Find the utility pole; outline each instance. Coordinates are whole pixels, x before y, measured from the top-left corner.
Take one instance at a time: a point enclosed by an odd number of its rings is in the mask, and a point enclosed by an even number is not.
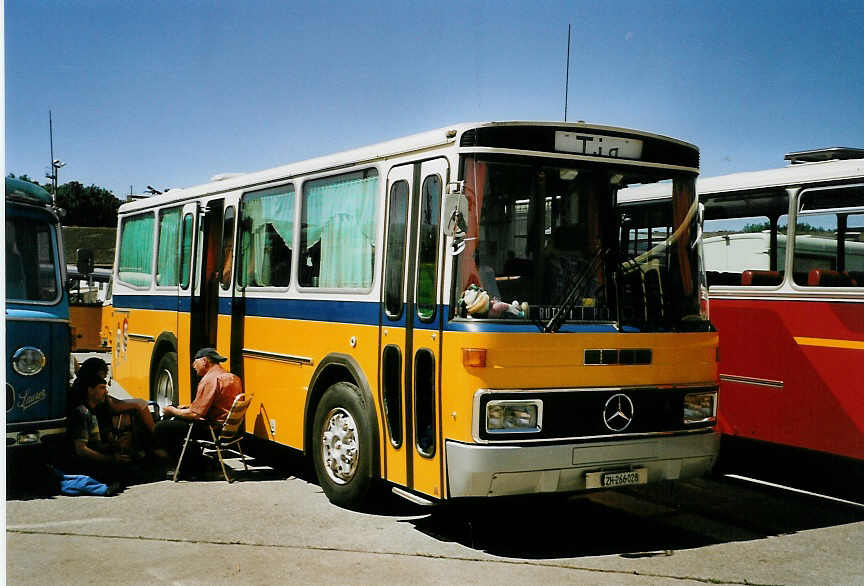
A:
[[[567,56],[566,62],[565,85],[565,93],[564,116],[564,122],[568,121],[567,120],[567,115],[569,87],[569,67],[570,55],[571,33],[571,26],[572,25],[568,24]]]
[[[58,170],[66,164],[60,160],[54,158],[53,143],[53,122],[52,111],[49,109],[49,128],[50,150],[51,163],[50,161],[51,172],[46,176],[52,180],[52,205],[56,206],[56,198],[58,186]]]

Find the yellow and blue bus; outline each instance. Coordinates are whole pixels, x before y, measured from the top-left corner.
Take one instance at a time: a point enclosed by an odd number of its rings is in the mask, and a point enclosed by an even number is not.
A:
[[[64,435],[66,428],[67,387],[70,369],[69,299],[64,287],[65,275],[59,219],[49,193],[34,183],[7,177],[5,181],[5,269],[6,415],[6,447],[15,449],[25,446],[37,446]]]
[[[452,498],[569,492],[699,476],[710,470],[717,454],[717,336],[706,316],[695,190],[699,153],[692,144],[640,131],[580,123],[495,122],[458,125],[251,174],[221,176],[204,185],[170,191],[121,206],[114,272],[113,376],[132,395],[160,402],[190,402],[194,381],[189,364],[196,348],[215,345],[254,396],[246,421],[248,434],[300,450],[312,458],[321,486],[333,503],[359,506],[374,487],[389,484],[402,494],[435,502]],[[626,216],[617,208],[616,195],[622,186],[668,181],[674,190],[667,241],[646,254],[628,255]]]

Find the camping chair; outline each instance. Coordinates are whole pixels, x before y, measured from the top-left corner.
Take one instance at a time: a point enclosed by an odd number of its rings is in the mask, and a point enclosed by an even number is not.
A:
[[[244,436],[244,424],[246,410],[251,402],[252,396],[241,393],[235,397],[234,401],[223,423],[211,423],[204,419],[195,420],[190,426],[173,476],[174,483],[178,480],[182,462],[188,445],[193,442],[201,446],[204,454],[216,452],[225,478],[229,483],[233,481],[227,471],[223,457],[223,450],[231,452],[236,451],[240,456],[245,471],[249,471],[240,443]],[[206,426],[212,439],[199,439],[193,438],[194,428],[200,425]]]

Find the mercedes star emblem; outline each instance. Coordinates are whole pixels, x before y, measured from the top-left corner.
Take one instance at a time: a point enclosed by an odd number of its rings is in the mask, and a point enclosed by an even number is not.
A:
[[[606,427],[612,431],[617,432],[623,431],[629,426],[632,421],[634,413],[634,407],[631,399],[626,394],[618,393],[609,398],[606,402],[603,411],[603,420]]]

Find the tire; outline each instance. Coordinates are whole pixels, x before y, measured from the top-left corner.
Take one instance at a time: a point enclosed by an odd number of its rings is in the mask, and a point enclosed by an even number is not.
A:
[[[151,400],[155,401],[161,409],[170,404],[178,405],[179,399],[179,392],[177,374],[177,354],[174,352],[167,352],[160,358],[151,383]]]
[[[327,389],[317,407],[314,418],[311,448],[316,475],[325,494],[332,503],[349,509],[361,509],[369,505],[376,482],[373,463],[375,452],[378,448],[374,433],[373,421],[360,391],[355,385],[339,381]]]

